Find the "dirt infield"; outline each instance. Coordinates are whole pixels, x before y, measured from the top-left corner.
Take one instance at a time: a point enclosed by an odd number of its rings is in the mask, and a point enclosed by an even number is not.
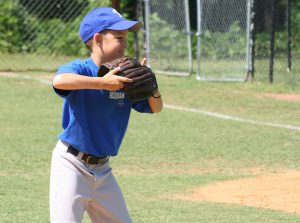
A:
[[[291,94],[277,93],[265,93],[263,94],[258,94],[258,97],[263,97],[272,98],[278,100],[288,101],[295,102],[299,102],[300,100],[300,96],[299,94],[289,93]]]
[[[291,171],[289,172],[281,173],[238,180],[233,180],[215,183],[215,184],[204,186],[193,190],[191,194],[187,196],[178,196],[179,199],[188,200],[198,202],[204,201],[208,202],[225,203],[237,204],[241,205],[280,210],[300,215],[300,171]]]

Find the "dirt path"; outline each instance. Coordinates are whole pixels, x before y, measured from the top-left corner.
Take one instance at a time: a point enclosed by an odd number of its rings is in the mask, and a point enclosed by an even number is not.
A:
[[[292,171],[290,172],[283,173],[238,180],[233,180],[222,182],[220,182],[195,189],[190,195],[177,196],[180,199],[199,202],[203,201],[221,203],[228,203],[272,209],[277,210],[282,210],[291,213],[300,214],[300,171]]]
[[[300,102],[300,94],[291,93],[287,94],[281,93],[264,93],[256,95],[259,97],[265,97],[274,99],[279,100],[295,102]]]
[[[0,76],[7,77],[17,77],[18,75],[16,73],[10,72],[0,72]]]

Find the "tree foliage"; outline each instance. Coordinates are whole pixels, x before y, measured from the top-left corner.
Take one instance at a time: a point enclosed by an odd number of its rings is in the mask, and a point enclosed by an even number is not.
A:
[[[81,20],[86,13],[96,7],[106,6],[110,4],[110,0],[102,0],[101,3],[96,0],[45,0],[41,1],[29,0],[0,0],[0,52],[17,53],[24,52],[50,54],[73,55],[87,55],[87,51],[84,46],[79,37],[78,30]]]
[[[0,0],[0,51],[8,53],[33,52],[69,55],[87,55],[87,51],[80,40],[78,33],[78,27],[83,16],[89,11],[95,7],[110,6],[111,0],[24,0]],[[203,16],[210,17],[212,22],[208,25],[202,27],[205,31],[202,36],[203,40],[203,53],[210,57],[218,58],[222,55],[237,55],[241,53],[245,50],[241,43],[245,40],[245,25],[237,22],[234,18],[239,18],[239,16],[246,16],[239,9],[244,1],[236,0],[227,1],[221,0],[206,0],[205,7],[210,8],[209,12],[204,12]],[[161,7],[162,2],[166,5],[162,14],[156,14],[152,15],[152,25],[159,27],[163,27],[170,32],[165,38],[162,32],[152,33],[152,37],[151,42],[158,47],[163,47],[168,53],[178,50],[174,48],[177,37],[182,34],[183,30],[177,26],[168,14],[171,14],[177,6],[176,1],[168,0],[164,1],[156,0],[152,0],[153,7]],[[254,7],[255,12],[256,46],[260,56],[268,55],[268,49],[270,25],[270,4],[271,0],[256,0]],[[287,0],[279,0],[274,2],[276,3],[276,52],[285,53],[287,36],[286,27],[286,14]],[[300,0],[291,0],[292,6],[292,48],[293,52],[300,52]],[[140,0],[123,0],[121,3],[121,13],[127,18],[136,20],[143,12],[136,9]],[[197,15],[196,12],[196,1],[189,1],[190,7],[190,18],[192,30],[196,30]],[[225,6],[232,11],[238,11],[226,17],[229,21],[227,26],[218,21],[225,16],[221,12]],[[131,34],[129,37],[129,48],[128,52],[133,53],[132,47],[134,39]],[[221,38],[223,45],[216,48],[212,43],[219,42]],[[195,53],[196,47],[196,38],[193,38],[193,50]],[[234,37],[233,33],[237,31],[239,34]],[[234,46],[230,43],[233,41],[236,43]],[[177,9],[183,13],[183,9]],[[142,47],[142,41],[140,41],[140,47]],[[142,35],[140,32],[140,40]],[[216,38],[220,38],[217,42]]]
[[[28,15],[21,5],[17,4],[17,2],[9,0],[2,0],[0,4],[0,47],[2,52],[7,52],[12,53],[21,51],[26,50],[27,46],[30,42],[30,39],[26,38],[26,34],[27,30],[30,30],[31,21]]]
[[[40,1],[32,0],[20,0],[20,4],[24,7],[28,10],[26,11],[42,20],[56,19],[60,19],[63,21],[69,21],[74,19],[79,16],[82,10],[89,5],[89,1],[83,0],[38,0]]]

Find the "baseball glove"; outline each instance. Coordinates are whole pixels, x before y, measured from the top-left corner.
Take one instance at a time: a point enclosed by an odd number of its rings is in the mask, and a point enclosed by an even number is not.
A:
[[[137,59],[129,57],[122,57],[107,63],[103,64],[100,68],[98,72],[98,76],[103,76],[113,69],[119,66],[121,70],[118,75],[126,77],[132,79],[133,81],[129,83],[124,83],[124,87],[123,89],[132,102],[136,102],[142,100],[147,99],[153,95],[158,91],[158,87],[155,75],[152,70],[148,67],[141,64]]]

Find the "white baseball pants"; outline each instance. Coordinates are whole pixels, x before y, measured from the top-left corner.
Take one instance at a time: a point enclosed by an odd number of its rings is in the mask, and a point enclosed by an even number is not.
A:
[[[87,165],[79,158],[69,153],[67,153],[68,145],[60,141],[58,141],[52,155],[50,182],[50,213],[51,223],[81,223],[85,212],[87,212],[93,223],[131,223],[132,221],[128,213],[127,207],[120,188],[111,171],[109,161],[103,165]]]

